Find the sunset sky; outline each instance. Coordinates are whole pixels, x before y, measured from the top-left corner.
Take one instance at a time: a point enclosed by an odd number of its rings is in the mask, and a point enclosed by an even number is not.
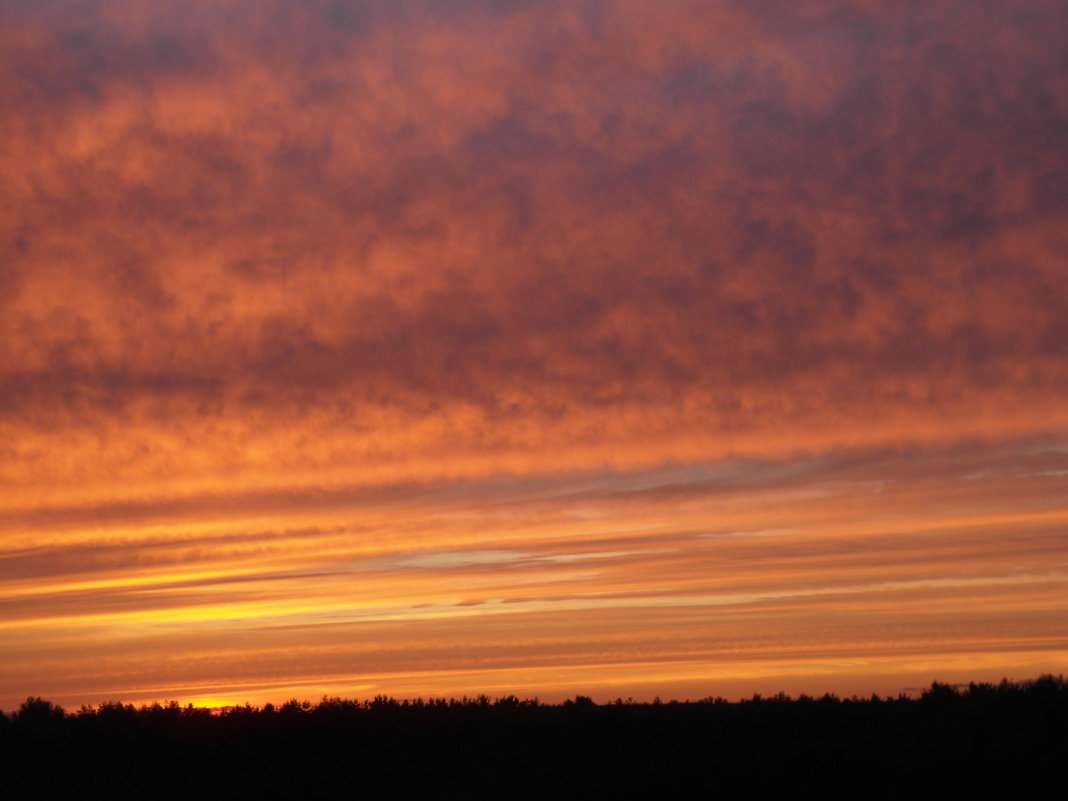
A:
[[[36,694],[62,704],[175,700],[212,706],[337,695],[693,698],[776,692],[896,693],[931,683],[1068,674],[1068,3],[1046,0],[0,0],[0,710]]]

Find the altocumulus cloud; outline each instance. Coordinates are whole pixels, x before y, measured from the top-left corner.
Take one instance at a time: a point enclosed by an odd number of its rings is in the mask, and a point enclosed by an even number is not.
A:
[[[123,432],[160,433],[146,469],[169,470],[193,448],[209,469],[251,468],[296,426],[322,445],[304,448],[308,463],[333,465],[386,452],[507,453],[588,448],[624,435],[635,445],[620,461],[671,458],[671,430],[683,425],[708,454],[765,449],[769,427],[809,448],[804,432],[861,441],[1028,430],[1036,416],[1059,426],[1066,383],[1064,258],[1066,71],[1060,40],[1066,13],[1059,3],[946,3],[659,3],[338,3],[128,4],[9,4],[5,9],[5,183],[11,187],[4,263],[3,426],[30,441],[84,428],[116,430],[103,449],[119,471],[131,457]]]

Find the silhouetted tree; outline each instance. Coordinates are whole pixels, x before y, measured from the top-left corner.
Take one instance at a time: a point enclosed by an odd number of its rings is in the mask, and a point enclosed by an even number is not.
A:
[[[14,716],[14,723],[17,730],[39,733],[54,731],[61,725],[65,717],[65,712],[63,708],[39,697],[29,697],[20,707]]]
[[[291,699],[278,707],[235,706],[217,713],[175,703],[140,706],[108,702],[69,715],[50,702],[32,696],[10,717],[0,714],[0,767],[6,798],[221,798],[290,795],[304,797],[547,797],[568,786],[576,793],[597,797],[700,794],[726,796],[805,787],[807,792],[840,795],[843,787],[870,797],[891,797],[920,786],[935,787],[950,781],[986,792],[1026,776],[1058,776],[1068,752],[1068,686],[1062,677],[1043,676],[1031,681],[953,686],[936,682],[919,697],[791,698],[783,693],[732,703],[711,696],[698,702],[635,703],[632,698],[601,706],[582,694],[555,706],[511,696],[401,700],[381,696],[362,702],[324,696],[318,704]]]

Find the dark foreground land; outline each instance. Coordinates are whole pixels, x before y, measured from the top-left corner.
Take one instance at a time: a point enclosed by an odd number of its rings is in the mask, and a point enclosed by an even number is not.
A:
[[[918,698],[866,699],[758,697],[737,704],[715,699],[684,703],[615,703],[598,706],[583,696],[556,706],[508,697],[402,702],[384,698],[361,702],[324,698],[319,704],[291,701],[279,707],[237,707],[218,713],[175,704],[135,707],[114,702],[69,713],[39,698],[30,698],[17,712],[0,718],[0,795],[10,799],[411,798],[734,798],[765,790],[788,792],[793,797],[892,798],[975,791],[985,798],[1003,792],[1019,797],[1031,788],[1061,793],[1068,760],[1068,679],[1046,676],[1030,682],[970,685],[962,689],[935,683]]]

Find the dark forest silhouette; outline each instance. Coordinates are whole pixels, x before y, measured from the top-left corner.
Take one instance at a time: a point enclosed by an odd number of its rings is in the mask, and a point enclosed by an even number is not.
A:
[[[294,699],[278,706],[238,706],[215,711],[172,703],[139,706],[112,702],[68,712],[46,700],[30,697],[14,714],[0,714],[0,759],[5,797],[16,798],[437,798],[656,797],[731,796],[763,789],[874,798],[966,789],[1018,793],[1030,784],[1061,775],[1068,764],[1068,680],[1045,675],[1033,681],[953,686],[936,682],[918,697],[865,698],[758,696],[736,703],[714,697],[692,702],[641,703],[621,700],[599,705],[583,695],[555,706],[511,696],[401,701],[381,696],[367,702],[325,697],[317,704]]]

